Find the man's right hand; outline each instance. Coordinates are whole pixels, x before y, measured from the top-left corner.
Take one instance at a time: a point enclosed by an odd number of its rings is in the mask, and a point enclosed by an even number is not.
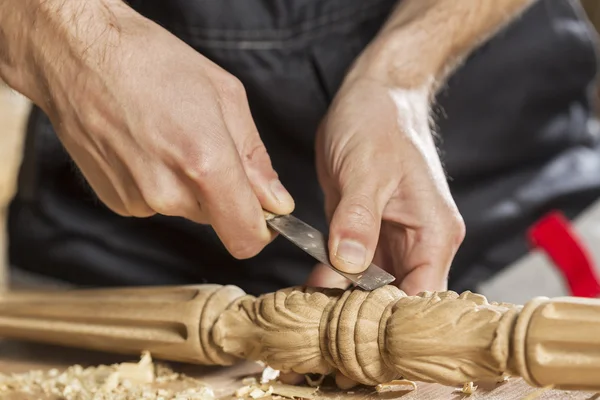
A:
[[[66,2],[62,0],[46,0],[37,4],[34,14],[36,29],[15,37],[27,37],[27,51],[14,50],[12,54],[24,58],[28,74],[6,67],[7,81],[34,101],[48,114],[62,142],[99,198],[113,211],[124,216],[146,217],[157,214],[183,217],[199,223],[210,223],[230,253],[237,258],[248,258],[258,253],[272,238],[263,215],[263,208],[278,214],[290,213],[294,207],[292,198],[279,181],[252,118],[243,86],[237,79],[159,26],[137,14],[119,0],[95,0],[83,2]],[[24,0],[3,0],[16,5]],[[0,15],[0,22],[6,20],[6,15]],[[8,43],[9,49],[19,43]],[[0,13],[8,13],[6,6]]]

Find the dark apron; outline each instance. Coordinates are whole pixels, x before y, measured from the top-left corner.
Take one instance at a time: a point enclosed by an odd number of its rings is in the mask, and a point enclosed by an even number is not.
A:
[[[463,290],[490,276],[525,252],[524,230],[547,210],[557,207],[574,216],[600,194],[600,152],[597,137],[590,120],[590,102],[597,65],[592,34],[575,1],[549,0],[539,2],[520,19],[475,53],[451,79],[447,88],[438,96],[437,121],[444,163],[452,179],[450,186],[467,224],[467,236],[454,264],[450,279],[452,289]],[[238,77],[246,87],[253,116],[281,180],[297,201],[296,216],[326,232],[321,193],[314,168],[314,133],[350,64],[379,30],[397,0],[132,0],[132,6]],[[46,117],[36,108],[30,118],[26,155],[20,178],[19,194],[10,208],[10,255],[13,266],[85,285],[183,284],[209,282],[238,285],[254,294],[304,282],[315,262],[280,237],[254,259],[237,261],[227,253],[211,229],[182,219],[157,216],[147,219],[121,218],[105,208],[86,189],[69,156],[64,152]]]

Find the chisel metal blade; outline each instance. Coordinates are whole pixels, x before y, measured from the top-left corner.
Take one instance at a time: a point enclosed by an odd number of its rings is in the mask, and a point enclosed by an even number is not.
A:
[[[363,273],[352,274],[341,271],[334,267],[330,262],[329,257],[327,237],[321,232],[295,217],[291,215],[277,215],[265,212],[267,223],[271,228],[313,257],[336,272],[348,279],[360,288],[370,291],[381,287],[394,281],[395,277],[372,263]]]

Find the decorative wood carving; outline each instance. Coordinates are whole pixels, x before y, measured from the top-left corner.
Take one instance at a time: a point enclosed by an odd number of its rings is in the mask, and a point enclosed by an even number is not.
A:
[[[408,296],[391,285],[373,291],[300,288],[289,288],[255,298],[234,286],[201,285],[197,286],[86,290],[46,293],[16,293],[0,295],[0,336],[115,352],[137,354],[148,349],[156,358],[210,365],[230,365],[239,359],[260,360],[281,371],[328,374],[337,371],[355,381],[369,386],[401,378],[458,386],[471,381],[499,380],[508,375],[523,377],[531,386],[600,391],[600,300],[573,298],[537,298],[522,306],[500,303],[489,303],[483,296],[467,292],[460,295],[451,291]]]

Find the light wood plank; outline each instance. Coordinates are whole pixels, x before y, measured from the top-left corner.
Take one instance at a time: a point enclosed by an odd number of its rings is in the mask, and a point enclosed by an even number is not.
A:
[[[27,99],[8,88],[0,80],[0,289],[5,288],[8,281],[8,268],[7,249],[8,241],[6,229],[7,215],[7,207],[15,193],[19,167],[21,162],[23,141],[25,134],[26,117],[31,105]]]

